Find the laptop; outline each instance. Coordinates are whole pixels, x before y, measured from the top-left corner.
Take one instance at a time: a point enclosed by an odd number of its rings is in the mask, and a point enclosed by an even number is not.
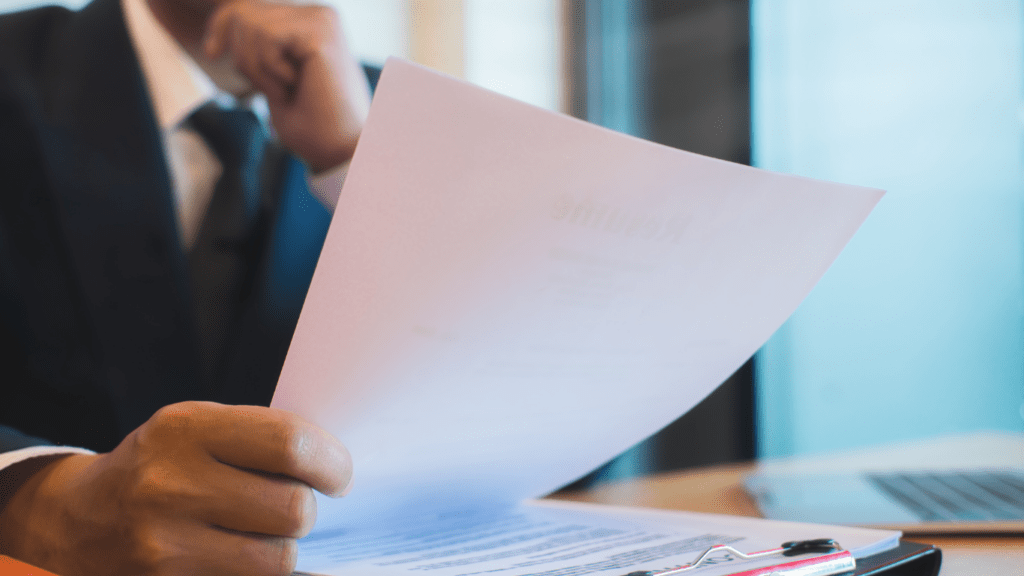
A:
[[[900,529],[907,533],[991,533],[1024,534],[1024,434],[990,432],[896,444],[842,453],[763,462],[745,479],[744,486],[764,516],[773,519]]]

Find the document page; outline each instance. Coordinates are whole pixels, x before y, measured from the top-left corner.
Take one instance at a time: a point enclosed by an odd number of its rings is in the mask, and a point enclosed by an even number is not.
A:
[[[337,501],[321,498],[316,529],[359,527],[369,522],[448,509],[488,509],[543,495],[587,473],[684,414],[743,364],[797,307],[883,195],[881,191],[766,172],[665,147],[536,108],[394,58],[385,66],[271,405],[296,412],[328,430],[348,446],[355,465],[351,494]]]
[[[833,538],[859,558],[896,546],[899,532],[775,522],[723,516],[551,502],[536,502],[506,510],[488,511],[474,510],[407,519],[398,528],[328,530],[301,541],[300,571],[317,574],[359,574],[365,576],[416,574],[435,576],[478,576],[488,574],[527,576],[583,576],[591,574],[622,576],[637,570],[662,570],[691,563],[707,548],[725,543],[745,554],[777,548],[785,541]],[[777,564],[785,560],[775,556],[751,562],[724,551],[697,572],[703,576],[732,573],[739,570]]]

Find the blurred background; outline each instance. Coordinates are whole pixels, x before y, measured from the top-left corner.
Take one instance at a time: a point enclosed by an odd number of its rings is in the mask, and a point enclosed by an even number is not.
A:
[[[527,102],[682,149],[776,171],[885,189],[889,192],[842,255],[795,314],[749,363],[692,412],[598,471],[584,482],[720,462],[794,455],[981,430],[1024,431],[1024,0],[329,0],[341,11],[351,46],[366,62],[380,64],[390,55],[407,58]],[[0,0],[2,12],[37,5],[36,1]]]

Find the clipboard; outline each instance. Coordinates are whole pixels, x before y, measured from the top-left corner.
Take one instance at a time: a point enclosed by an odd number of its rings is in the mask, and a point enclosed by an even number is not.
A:
[[[870,576],[890,574],[899,570],[899,576],[938,576],[941,563],[941,549],[933,545],[917,543],[905,540],[901,540],[898,547],[858,560],[854,576]]]
[[[933,545],[921,544],[902,540],[896,548],[857,560],[832,539],[786,542],[779,548],[749,553],[745,553],[727,545],[716,545],[705,550],[690,564],[663,570],[630,572],[624,576],[699,576],[705,564],[713,564],[715,559],[724,554],[729,554],[745,563],[762,559],[781,558],[779,562],[731,572],[726,576],[877,576],[899,573],[899,576],[937,576],[941,563],[941,550]]]
[[[937,576],[941,563],[941,550],[935,546],[902,540],[897,548],[890,550],[856,561],[854,571],[830,572],[829,562],[838,554],[832,553],[735,573],[729,576],[756,576],[774,574],[781,576],[825,576],[829,574],[849,574],[853,576],[882,576],[899,569],[900,576]],[[56,576],[55,574],[0,554],[0,576]],[[710,548],[701,555],[704,556],[711,552]],[[632,574],[651,574],[645,572]]]

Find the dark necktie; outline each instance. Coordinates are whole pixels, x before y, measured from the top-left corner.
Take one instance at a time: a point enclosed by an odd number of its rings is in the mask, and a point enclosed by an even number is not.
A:
[[[226,339],[243,300],[253,238],[261,201],[260,170],[267,142],[266,132],[252,112],[245,109],[224,109],[211,103],[197,110],[190,118],[191,124],[203,137],[223,164],[223,173],[216,185],[208,208],[189,254],[189,263],[197,323],[203,359],[208,375],[215,376],[225,347]]]

